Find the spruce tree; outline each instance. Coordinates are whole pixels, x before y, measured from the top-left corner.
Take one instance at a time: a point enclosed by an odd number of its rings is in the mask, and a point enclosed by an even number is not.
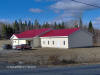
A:
[[[50,27],[48,22],[46,22],[44,26],[44,28],[49,28]]]
[[[40,27],[40,25],[37,19],[34,21],[34,29],[39,29]]]
[[[78,24],[77,24],[73,26],[76,28],[78,28]]]
[[[32,28],[32,24],[30,20],[29,19],[28,26],[28,30],[31,30]]]
[[[4,38],[8,36],[6,35],[7,33],[7,26],[4,24],[3,23],[2,30],[2,37]]]
[[[19,23],[19,31],[22,32],[23,30],[23,24],[21,19],[20,18],[18,25]]]
[[[19,23],[17,21],[16,19],[13,25],[14,34],[15,33],[19,33]]]
[[[23,26],[23,31],[27,30],[27,21],[24,21]]]
[[[61,29],[64,29],[65,27],[65,23],[63,22],[62,21]]]
[[[80,20],[79,25],[82,30],[83,26],[83,25],[81,17]]]
[[[61,25],[60,23],[57,25],[57,29],[61,29]]]
[[[28,24],[26,20],[25,20],[24,24],[25,28],[25,30],[28,30]]]
[[[11,25],[7,25],[7,31],[6,29],[7,33],[6,31],[7,38],[10,38],[12,36],[14,32],[13,33],[13,29]]]
[[[94,29],[91,21],[89,23],[88,30],[89,32],[94,33]]]
[[[55,21],[54,25],[54,29],[57,29],[57,23]]]

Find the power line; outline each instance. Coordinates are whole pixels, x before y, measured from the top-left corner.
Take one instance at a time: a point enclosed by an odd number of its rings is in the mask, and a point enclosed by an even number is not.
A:
[[[94,7],[100,8],[100,6],[90,4],[78,1],[74,0],[70,0],[72,1],[83,4]]]

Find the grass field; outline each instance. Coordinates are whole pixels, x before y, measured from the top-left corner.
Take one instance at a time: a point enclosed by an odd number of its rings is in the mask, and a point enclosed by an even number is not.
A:
[[[7,44],[11,44],[11,41],[9,40],[0,40],[0,47],[2,47],[2,45]]]
[[[51,62],[55,62],[56,63],[60,61],[64,60],[64,62],[68,62],[72,61],[71,62],[73,61],[79,63],[95,63],[100,62],[100,47],[92,47],[90,48],[79,48],[65,49],[49,48],[38,48],[31,50],[18,51],[14,52],[13,51],[11,52],[7,51],[9,52],[2,52],[1,50],[0,55],[0,61],[6,61],[10,63],[15,63],[20,61],[25,63],[26,64],[47,64]],[[10,43],[9,41],[3,42],[5,41],[0,41],[1,44],[5,44],[7,43],[5,42]]]
[[[15,63],[20,61],[25,63],[28,64],[35,64],[33,63],[37,64],[35,63],[47,64],[50,58],[50,61],[57,62],[63,60],[70,61],[74,61],[80,63],[87,63],[91,62],[89,63],[94,62],[94,63],[96,62],[100,62],[100,48],[98,47],[94,47],[96,48],[83,48],[67,49],[56,49],[44,48],[31,50],[23,51],[16,52],[6,53],[0,54],[0,61],[6,61],[11,63]]]

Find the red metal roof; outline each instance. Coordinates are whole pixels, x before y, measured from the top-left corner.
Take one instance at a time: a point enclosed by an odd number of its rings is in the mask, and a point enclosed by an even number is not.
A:
[[[81,28],[73,28],[71,29],[64,29],[52,30],[51,31],[46,33],[47,34],[45,34],[40,37],[44,37],[57,36],[68,36],[74,32],[75,32]]]
[[[46,28],[44,29],[35,29],[26,31],[19,34],[14,34],[16,37],[21,38],[32,38],[37,36],[43,33],[44,32],[49,31],[47,30],[51,30],[52,31],[50,31],[46,33],[39,37],[44,37],[57,36],[68,36],[74,32],[78,30],[79,30],[79,28],[65,29],[52,30],[50,29],[51,28]]]
[[[50,28],[46,28],[42,29],[35,29],[26,31],[19,34],[14,34],[16,37],[21,38],[32,38],[39,35],[44,32],[50,30]]]

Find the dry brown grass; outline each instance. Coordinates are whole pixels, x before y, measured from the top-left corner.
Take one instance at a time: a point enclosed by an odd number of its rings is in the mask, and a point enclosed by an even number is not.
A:
[[[83,63],[96,62],[100,62],[100,47],[93,47],[91,48],[79,48],[65,49],[49,48],[37,48],[32,50],[28,50],[17,52],[12,52],[8,53],[10,52],[4,54],[0,53],[0,61],[7,61],[12,63],[22,61],[25,63],[30,64],[35,64],[42,65],[40,64],[44,65],[42,64],[48,64],[48,63],[51,59],[51,62],[55,60],[62,61],[69,63],[71,61],[79,63]],[[4,45],[2,44],[6,44],[8,43],[9,45],[10,41],[8,40],[2,40],[4,41],[0,41],[0,46]],[[56,64],[55,61],[54,63]]]
[[[0,40],[0,47],[2,47],[2,45],[7,44],[11,44],[11,41],[9,40]]]
[[[81,48],[65,49],[61,49],[47,48],[43,48],[31,50],[16,52],[12,53],[14,52],[10,53],[2,54],[0,56],[0,61],[7,61],[12,63],[15,62],[21,61],[28,64],[39,64],[37,65],[43,64],[41,65],[46,64],[48,64],[48,60],[52,57],[54,58],[52,58],[53,62],[55,60],[61,61],[63,60],[69,62],[70,60],[73,61],[80,63],[84,63],[95,62],[100,62],[100,47],[95,47],[93,48]]]

